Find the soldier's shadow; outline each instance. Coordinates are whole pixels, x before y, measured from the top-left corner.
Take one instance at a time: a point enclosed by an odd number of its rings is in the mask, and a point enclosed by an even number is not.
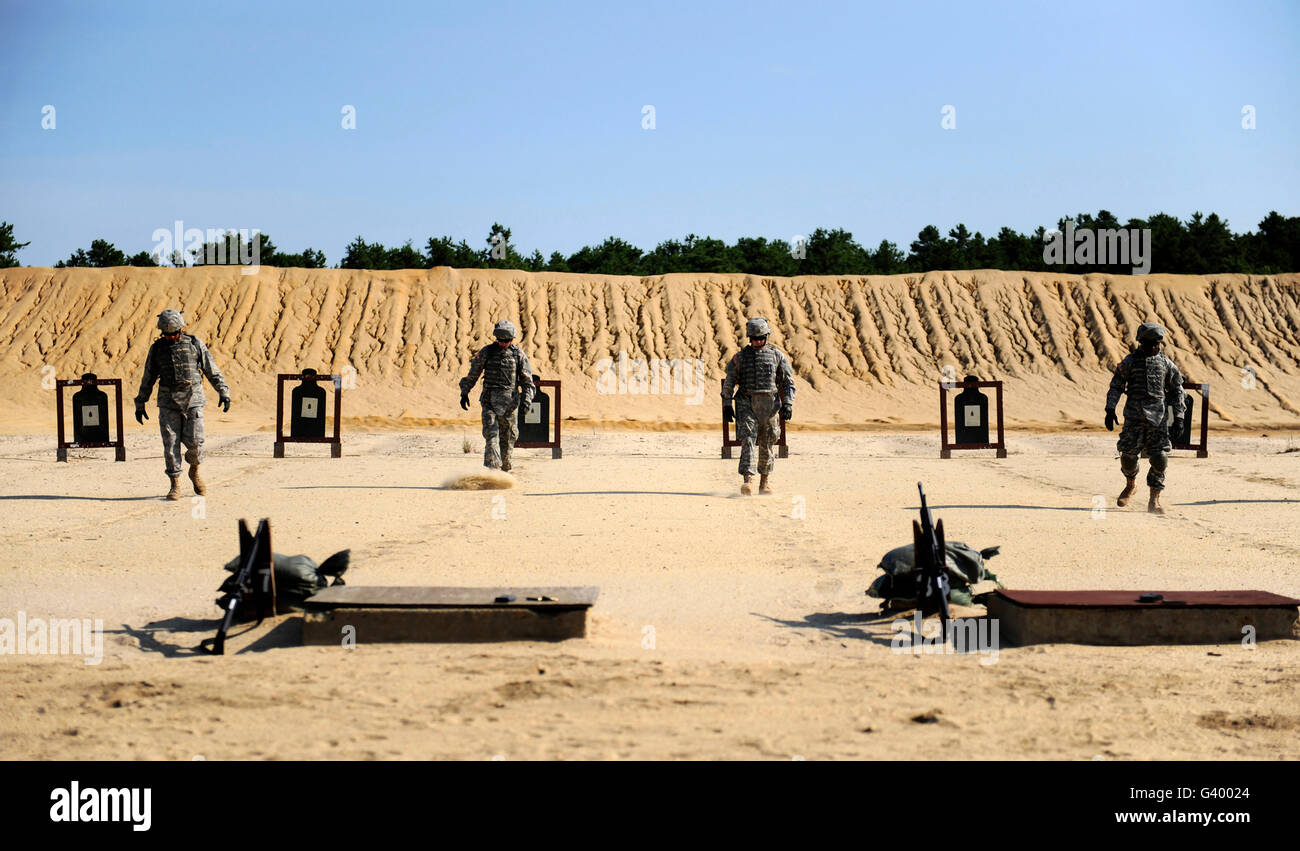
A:
[[[1096,510],[1092,507],[1080,506],[1060,506],[1038,505],[1008,504],[950,504],[948,505],[932,505],[928,506],[931,511],[936,511],[946,509],[972,509],[1029,510],[1068,511],[1079,511],[1090,512]],[[912,513],[920,512],[920,505],[904,507],[902,510]]]
[[[341,489],[356,489],[367,490],[384,489],[407,490],[434,490],[447,489],[431,485],[414,485],[410,486],[388,485],[376,485],[309,485],[289,486],[283,489],[300,490]]]
[[[807,614],[802,620],[788,620],[753,612],[750,614],[787,628],[802,629],[817,629],[844,640],[864,640],[886,647],[892,647],[892,640],[887,626],[899,616],[894,612],[879,611],[862,613],[844,613],[840,612]],[[858,624],[869,627],[879,627],[870,631],[854,626]]]
[[[1290,499],[1253,499],[1221,500],[1215,499],[1194,502],[1174,503],[1174,505],[1183,506],[1211,506],[1216,505],[1239,504],[1276,503],[1294,503],[1300,500]]]
[[[636,490],[623,490],[621,491],[584,491],[537,493],[525,493],[524,496],[535,497],[570,496],[621,496],[625,495],[678,496],[711,497],[724,497],[730,494],[718,493]]]
[[[75,500],[98,501],[148,501],[162,499],[158,496],[116,497],[103,497],[68,495],[31,494],[33,495],[6,495],[0,496],[0,500]]]

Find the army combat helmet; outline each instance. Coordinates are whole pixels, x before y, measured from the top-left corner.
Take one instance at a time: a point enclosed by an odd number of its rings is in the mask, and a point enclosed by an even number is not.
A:
[[[770,332],[770,327],[766,319],[759,317],[755,317],[748,320],[746,327],[746,334],[748,338],[765,337],[769,336]]]
[[[516,336],[516,330],[514,325],[508,320],[501,320],[494,325],[493,333],[495,338],[502,341],[513,340]]]
[[[163,333],[174,333],[180,331],[183,327],[185,323],[183,318],[180,312],[174,309],[166,309],[158,315],[157,326]]]
[[[1138,342],[1147,344],[1163,342],[1166,332],[1162,326],[1156,323],[1150,322],[1146,322],[1141,325],[1137,332],[1137,338]]]

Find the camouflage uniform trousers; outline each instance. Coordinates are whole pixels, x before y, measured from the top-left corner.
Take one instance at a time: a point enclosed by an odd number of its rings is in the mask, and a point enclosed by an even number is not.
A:
[[[190,465],[198,465],[202,461],[204,438],[204,409],[201,405],[187,409],[167,408],[159,407],[158,412],[167,476],[172,477],[179,477],[183,471],[180,447],[182,442],[186,448],[185,459]]]
[[[485,388],[480,397],[482,408],[482,433],[485,441],[484,466],[498,470],[504,466],[512,466],[513,449],[518,436],[517,410],[520,398],[510,390]]]
[[[780,437],[779,408],[776,391],[737,395],[735,400],[736,436],[741,445],[739,471],[740,475],[751,475],[756,472],[762,475],[769,475],[774,468],[775,454],[772,449]],[[754,451],[757,443],[758,453],[757,469],[754,460]]]
[[[1147,455],[1150,461],[1146,482],[1151,489],[1163,489],[1165,485],[1165,473],[1168,462],[1168,454],[1172,449],[1167,423],[1163,421],[1157,425],[1151,425],[1143,420],[1126,418],[1116,447],[1121,454],[1121,470],[1127,478],[1135,478],[1139,471],[1139,453]]]

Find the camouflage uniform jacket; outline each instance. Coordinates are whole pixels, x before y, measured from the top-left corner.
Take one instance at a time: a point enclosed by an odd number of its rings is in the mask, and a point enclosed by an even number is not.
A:
[[[1164,424],[1167,416],[1166,405],[1172,406],[1175,419],[1182,419],[1186,410],[1181,373],[1169,358],[1161,352],[1147,356],[1134,352],[1125,357],[1117,368],[1111,381],[1106,403],[1106,410],[1115,410],[1121,395],[1127,396],[1123,414],[1125,421],[1142,421],[1152,426]]]
[[[517,386],[520,390],[520,407],[528,408],[535,392],[529,360],[523,350],[513,343],[504,349],[496,343],[491,343],[480,350],[473,359],[469,375],[459,382],[461,393],[467,395],[482,375],[484,395],[494,391],[504,391],[512,394]]]
[[[160,338],[153,343],[145,360],[144,374],[135,401],[136,407],[141,407],[149,400],[155,380],[159,384],[158,407],[181,410],[204,406],[206,402],[202,384],[205,375],[221,398],[229,398],[229,387],[216,366],[209,349],[193,335],[184,334],[174,343]]]
[[[722,391],[723,401],[730,401],[737,391],[746,396],[752,392],[779,391],[782,404],[793,405],[796,391],[794,384],[792,367],[786,355],[769,342],[760,348],[748,345],[741,349],[728,363]]]

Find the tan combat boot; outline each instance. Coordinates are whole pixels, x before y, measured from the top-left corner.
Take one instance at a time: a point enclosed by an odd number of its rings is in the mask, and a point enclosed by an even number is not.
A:
[[[189,476],[193,484],[194,490],[196,494],[203,495],[206,493],[206,487],[200,475],[198,464],[192,464],[189,470]]]
[[[1131,478],[1127,478],[1125,487],[1116,499],[1116,505],[1122,507],[1128,504],[1136,489],[1136,477]]]
[[[178,476],[170,477],[171,487],[165,498],[168,500],[175,501],[180,499],[180,477]]]
[[[769,476],[765,474],[760,477],[759,492],[761,494],[770,494],[773,492],[769,482]]]
[[[1148,506],[1149,513],[1163,515],[1166,513],[1164,508],[1160,502],[1161,489],[1151,488]]]
[[[740,492],[745,495],[751,495],[753,491],[751,483],[751,474],[744,474],[743,478],[743,482],[740,489]]]

